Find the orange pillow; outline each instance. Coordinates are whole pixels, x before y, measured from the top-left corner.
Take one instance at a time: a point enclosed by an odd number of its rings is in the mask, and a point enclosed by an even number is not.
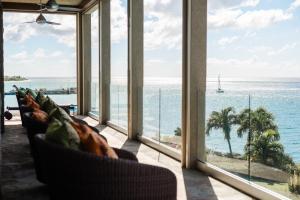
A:
[[[34,98],[29,94],[28,93],[25,97],[26,105],[34,110],[39,109],[40,109],[40,105],[39,104],[35,102]]]
[[[87,151],[88,152],[93,153],[100,157],[102,157],[106,156],[113,159],[118,159],[118,157],[114,150],[108,145],[106,141],[89,127],[89,126],[75,122],[71,122],[71,124],[78,134],[80,139],[83,150]]]
[[[26,102],[27,103],[33,101],[34,99],[30,94],[26,94],[24,98],[24,99]]]
[[[37,121],[44,123],[48,123],[49,119],[49,117],[47,113],[39,109],[35,109],[32,113],[32,118]]]

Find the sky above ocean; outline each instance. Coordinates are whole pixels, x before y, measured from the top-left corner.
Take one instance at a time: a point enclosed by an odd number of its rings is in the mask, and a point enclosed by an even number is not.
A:
[[[208,6],[207,73],[208,77],[217,77],[219,73],[223,77],[247,78],[258,77],[300,77],[300,58],[298,54],[300,49],[298,38],[300,31],[300,0],[208,0]],[[36,20],[37,14],[29,13],[14,13],[10,12],[4,14],[5,64],[5,74],[10,75],[21,75],[31,77],[63,77],[76,76],[76,18],[72,15],[45,15],[47,19],[61,23],[61,26],[26,24],[24,22]],[[182,56],[182,2],[178,0],[145,0],[144,33],[145,54],[144,63],[146,77],[181,77]],[[112,0],[111,34],[112,44],[112,76],[124,76],[127,72],[127,0]],[[92,27],[93,33],[97,33],[97,12],[92,17]],[[93,34],[93,55],[97,54],[97,34]],[[96,69],[98,63],[95,58],[93,64]]]

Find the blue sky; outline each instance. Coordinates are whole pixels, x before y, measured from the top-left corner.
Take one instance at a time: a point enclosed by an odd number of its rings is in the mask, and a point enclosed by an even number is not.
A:
[[[249,77],[300,77],[300,60],[297,52],[299,52],[299,37],[300,27],[299,12],[300,0],[244,0],[222,1],[225,4],[218,4],[218,0],[212,0],[209,8],[208,17],[208,76],[213,77],[220,74],[224,77],[234,77],[238,78]]]
[[[300,77],[300,57],[297,55],[300,49],[298,38],[300,31],[300,0],[209,0],[208,11],[208,39],[207,43],[208,51],[207,63],[208,67],[208,77],[215,77],[220,74],[224,77],[234,77],[238,78],[249,77]],[[4,13],[5,33],[5,73],[9,75],[40,76],[75,76],[76,70],[75,29],[75,16],[57,15],[46,15],[49,20],[61,22],[63,26],[40,26],[32,24],[23,24],[24,21],[33,21],[37,14]],[[182,5],[180,0],[145,0],[145,12],[144,21],[145,37],[144,42],[145,50],[144,55],[145,77],[181,77],[181,60],[182,41],[181,35],[182,23]],[[112,0],[112,15],[111,19],[112,25],[112,77],[126,76],[127,70],[127,0]],[[93,41],[98,41],[95,37]],[[92,63],[96,65],[97,61]]]

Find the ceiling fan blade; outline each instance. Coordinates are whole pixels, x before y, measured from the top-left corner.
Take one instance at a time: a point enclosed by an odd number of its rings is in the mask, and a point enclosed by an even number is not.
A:
[[[54,22],[46,21],[47,24],[54,25],[60,25],[62,24]]]
[[[31,21],[29,22],[22,22],[25,23],[36,23],[36,21]]]
[[[72,7],[59,6],[59,10],[66,11],[71,11],[78,12],[82,10],[83,9]]]

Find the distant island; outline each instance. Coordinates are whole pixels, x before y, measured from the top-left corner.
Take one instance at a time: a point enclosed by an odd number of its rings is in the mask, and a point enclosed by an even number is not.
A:
[[[4,76],[4,81],[20,81],[29,80],[27,78],[19,76]]]

